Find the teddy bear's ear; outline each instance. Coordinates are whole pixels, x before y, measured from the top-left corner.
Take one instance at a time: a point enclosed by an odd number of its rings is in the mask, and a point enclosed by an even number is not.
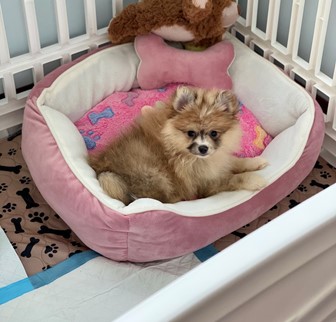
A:
[[[182,5],[183,13],[185,17],[189,22],[193,23],[197,23],[201,21],[211,14],[212,10],[212,0],[182,0]]]

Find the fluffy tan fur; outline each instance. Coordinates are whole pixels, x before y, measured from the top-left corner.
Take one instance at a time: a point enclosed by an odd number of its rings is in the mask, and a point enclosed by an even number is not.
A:
[[[226,29],[222,26],[222,13],[225,8],[231,5],[232,0],[218,0],[208,1],[205,8],[200,8],[194,5],[192,0],[143,0],[141,2],[127,6],[124,10],[111,21],[108,30],[109,36],[112,42],[116,44],[132,41],[136,35],[144,35],[163,26],[180,26],[191,32],[194,36],[194,41],[191,43],[198,46],[209,46],[221,40]]]
[[[206,90],[180,86],[168,103],[144,111],[142,115],[133,126],[108,146],[106,150],[97,156],[92,158],[88,161],[97,174],[100,184],[107,194],[128,204],[137,198],[149,197],[168,203],[207,197],[222,191],[243,189],[252,190],[258,190],[265,186],[266,182],[262,177],[252,171],[260,169],[268,164],[262,157],[250,158],[238,158],[233,156],[233,152],[240,148],[241,130],[236,115],[238,111],[237,97],[230,91]]]

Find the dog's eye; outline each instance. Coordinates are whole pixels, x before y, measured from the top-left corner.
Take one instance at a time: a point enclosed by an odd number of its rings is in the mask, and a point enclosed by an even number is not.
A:
[[[197,137],[196,136],[196,132],[191,130],[187,132],[188,137],[193,138]]]
[[[218,132],[214,130],[209,133],[210,135],[210,137],[214,139],[218,137]]]

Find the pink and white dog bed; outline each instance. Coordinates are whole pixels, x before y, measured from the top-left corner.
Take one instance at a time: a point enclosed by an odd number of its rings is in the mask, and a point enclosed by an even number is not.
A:
[[[312,169],[318,157],[324,136],[324,124],[322,112],[305,90],[293,82],[276,67],[257,55],[228,34],[227,40],[202,53],[190,53],[164,45],[159,38],[138,38],[135,43],[106,48],[63,66],[51,73],[35,86],[28,98],[24,114],[22,145],[23,154],[35,183],[46,200],[87,246],[109,258],[120,261],[150,261],[176,257],[199,249],[246,224],[258,217],[296,188]],[[250,145],[254,147],[252,153],[262,154],[269,162],[269,166],[259,171],[269,183],[267,187],[257,192],[244,191],[224,192],[207,198],[168,204],[151,199],[138,199],[126,207],[121,201],[112,199],[104,193],[87,161],[88,153],[94,153],[107,138],[117,135],[121,128],[128,125],[139,112],[143,104],[165,98],[174,87],[173,82],[185,82],[196,86],[232,88],[248,110],[245,122],[254,122],[249,128],[257,129],[257,137],[245,142],[245,153]],[[187,69],[186,57],[198,68]],[[136,106],[136,99],[145,97],[144,101]],[[235,56],[233,61],[233,47]]]

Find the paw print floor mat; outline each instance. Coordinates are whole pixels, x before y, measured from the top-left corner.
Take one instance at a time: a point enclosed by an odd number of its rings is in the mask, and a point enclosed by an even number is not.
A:
[[[13,247],[16,251],[22,262],[28,275],[34,274],[50,267],[74,254],[87,249],[54,211],[46,203],[33,182],[30,175],[21,153],[21,137],[20,135],[12,139],[0,141],[0,225],[5,232]]]
[[[0,140],[0,225],[6,234],[29,276],[47,269],[77,253],[87,250],[85,246],[57,214],[50,208],[41,195],[33,182],[21,153],[21,134],[13,138]],[[336,169],[320,158],[309,176],[289,195],[263,215],[256,220],[236,231],[216,241],[214,245],[217,249],[221,250],[265,224],[301,202],[336,182]]]

